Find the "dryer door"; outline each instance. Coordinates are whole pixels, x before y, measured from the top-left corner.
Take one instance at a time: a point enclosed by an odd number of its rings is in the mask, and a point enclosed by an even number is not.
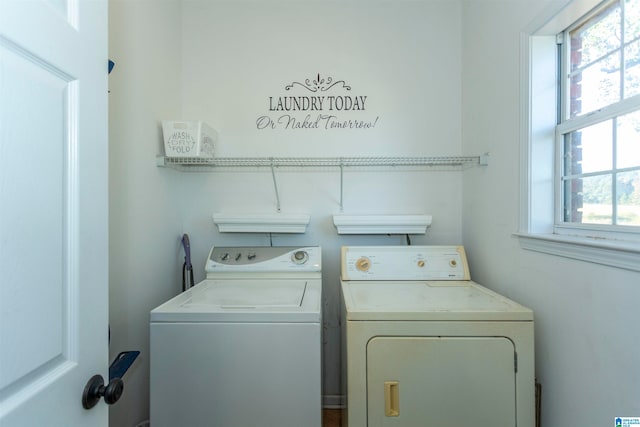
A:
[[[515,389],[516,383],[515,350],[512,341],[503,337],[376,337],[367,344],[367,370],[368,426],[466,426],[483,427],[516,426],[516,400]]]

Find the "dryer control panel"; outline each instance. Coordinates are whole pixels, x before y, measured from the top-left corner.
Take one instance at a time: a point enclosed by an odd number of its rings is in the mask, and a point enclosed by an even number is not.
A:
[[[205,269],[207,273],[218,272],[273,272],[306,271],[310,272],[321,271],[321,248],[316,246],[310,247],[214,247],[210,250]]]
[[[435,281],[450,280],[470,280],[470,275],[464,247],[460,246],[342,246],[341,275],[342,281],[350,281],[365,280],[369,281],[382,280],[414,280],[431,280]]]

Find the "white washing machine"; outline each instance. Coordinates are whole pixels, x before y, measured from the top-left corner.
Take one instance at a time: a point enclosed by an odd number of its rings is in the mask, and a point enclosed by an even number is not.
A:
[[[343,346],[342,380],[346,403],[343,427],[416,426],[533,427],[535,422],[534,341],[534,324],[531,310],[471,281],[464,248],[460,246],[432,246],[356,247],[342,247],[341,272]]]
[[[321,384],[321,336],[322,330],[321,307],[321,247],[213,247],[206,262],[206,279],[150,312],[150,423],[155,427],[247,427],[254,426],[277,427],[321,427],[322,417]]]

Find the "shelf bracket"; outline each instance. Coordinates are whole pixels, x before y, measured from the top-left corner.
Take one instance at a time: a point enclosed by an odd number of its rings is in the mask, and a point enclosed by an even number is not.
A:
[[[276,201],[277,212],[281,212],[281,207],[278,189],[275,173],[275,166],[273,157],[270,158],[271,163],[270,164],[272,175],[275,193]]]
[[[344,184],[343,186],[344,178],[344,164],[341,157],[339,166],[340,170],[340,212],[344,212],[343,194],[343,190]]]

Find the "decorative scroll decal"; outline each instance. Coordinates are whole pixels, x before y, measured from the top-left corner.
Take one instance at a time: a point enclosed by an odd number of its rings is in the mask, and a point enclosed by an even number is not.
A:
[[[343,80],[335,80],[331,77],[323,77],[318,73],[315,79],[305,79],[303,83],[294,81],[283,88],[291,94],[284,96],[269,96],[267,101],[269,113],[280,112],[279,116],[264,115],[256,118],[256,126],[257,130],[272,129],[290,129],[294,130],[309,129],[321,129],[325,130],[342,129],[373,129],[377,124],[380,118],[363,117],[369,104],[367,95],[359,95],[351,94],[352,87]],[[298,90],[302,94],[294,94]]]
[[[305,83],[293,82],[285,87],[285,90],[289,90],[296,85],[298,85],[312,92],[322,91],[323,92],[330,90],[334,85],[342,84],[342,88],[347,90],[351,90],[351,87],[347,85],[344,80],[333,82],[332,76],[325,79],[320,77],[320,75],[318,72],[316,80],[305,79]]]

